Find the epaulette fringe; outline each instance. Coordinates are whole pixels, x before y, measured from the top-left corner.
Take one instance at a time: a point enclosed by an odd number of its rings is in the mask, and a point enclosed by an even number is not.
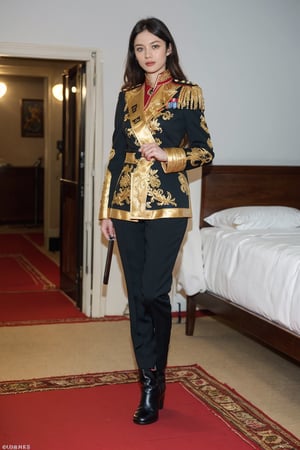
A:
[[[177,107],[180,109],[186,108],[195,110],[196,109],[200,109],[204,111],[205,107],[204,99],[202,93],[202,89],[197,85],[184,85],[186,86],[182,86],[181,91],[179,95]]]

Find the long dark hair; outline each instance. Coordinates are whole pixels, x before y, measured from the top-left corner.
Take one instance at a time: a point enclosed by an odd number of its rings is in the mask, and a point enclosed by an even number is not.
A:
[[[123,88],[130,88],[144,82],[145,78],[145,73],[136,60],[134,48],[134,42],[137,35],[143,31],[146,30],[163,40],[166,44],[166,48],[168,48],[170,44],[172,49],[171,54],[167,56],[166,67],[170,72],[172,77],[181,80],[186,78],[180,66],[178,54],[175,42],[167,26],[159,19],[152,17],[138,21],[134,27],[130,35],[127,57],[124,75],[124,83]]]

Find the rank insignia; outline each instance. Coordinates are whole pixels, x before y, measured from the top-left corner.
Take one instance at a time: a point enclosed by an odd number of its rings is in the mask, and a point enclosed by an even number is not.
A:
[[[178,105],[178,99],[176,98],[172,98],[168,103],[167,109],[176,109]]]

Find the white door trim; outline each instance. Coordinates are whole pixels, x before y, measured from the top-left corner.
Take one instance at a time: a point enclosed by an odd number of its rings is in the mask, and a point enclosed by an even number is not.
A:
[[[50,46],[22,43],[0,42],[0,56],[22,58],[85,61],[87,70],[86,128],[85,179],[84,235],[83,290],[83,312],[87,315],[93,317],[99,317],[104,315],[104,302],[101,296],[101,275],[103,271],[103,248],[100,244],[100,231],[98,226],[97,213],[99,205],[99,199],[98,195],[102,181],[103,153],[102,96],[102,57],[100,49],[94,49],[58,46]],[[45,138],[45,146],[47,152],[49,139],[49,128]]]

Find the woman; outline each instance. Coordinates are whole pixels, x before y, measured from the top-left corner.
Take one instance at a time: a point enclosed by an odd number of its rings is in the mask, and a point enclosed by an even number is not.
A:
[[[103,187],[99,216],[102,231],[106,239],[113,238],[117,240],[127,287],[131,333],[141,384],[141,400],[132,420],[138,424],[150,424],[158,419],[159,409],[163,407],[165,388],[165,374],[171,329],[171,306],[169,296],[172,283],[172,272],[186,229],[188,219],[191,215],[189,186],[186,171],[211,162],[214,155],[204,115],[204,103],[200,87],[188,82],[180,66],[175,42],[166,25],[155,17],[138,21],[131,32],[124,78],[124,84],[119,95],[116,111],[112,147]]]

